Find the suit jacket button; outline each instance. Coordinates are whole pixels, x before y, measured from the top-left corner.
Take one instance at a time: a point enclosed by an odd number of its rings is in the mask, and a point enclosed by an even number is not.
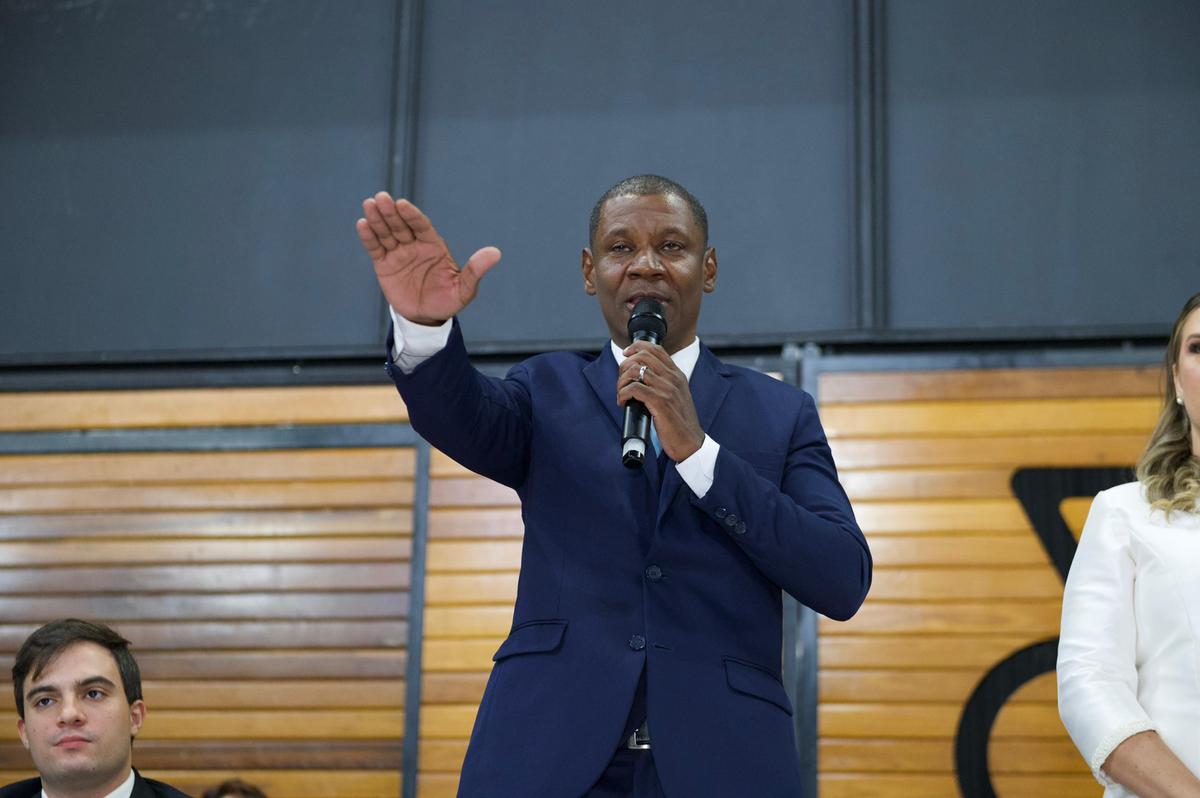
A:
[[[663,576],[662,569],[656,565],[650,565],[645,570],[645,577],[651,581],[659,581]]]
[[[733,528],[739,523],[739,520],[735,514],[731,513],[725,517],[724,522],[728,527]]]
[[[646,645],[645,637],[639,634],[635,634],[629,639],[628,644],[631,649],[635,651],[640,651],[644,649]]]
[[[714,511],[714,516],[718,519],[723,519],[727,514],[727,509],[723,507],[717,507]]]
[[[746,530],[746,525],[744,521],[739,521],[734,528],[734,532],[739,535],[745,534]]]

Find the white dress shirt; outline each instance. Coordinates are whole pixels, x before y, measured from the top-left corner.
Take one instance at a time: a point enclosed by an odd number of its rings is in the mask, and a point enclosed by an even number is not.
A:
[[[1136,798],[1133,793],[1111,780],[1100,768],[1115,748],[1133,734],[1153,729],[1188,768],[1200,776],[1200,514],[1174,511],[1168,521],[1164,511],[1151,509],[1136,481],[1099,493],[1091,508],[1065,585],[1057,668],[1059,712],[1068,732],[1100,782],[1106,786],[1104,798]]]
[[[438,326],[416,324],[405,319],[389,307],[393,323],[393,336],[394,340],[392,359],[404,374],[411,373],[418,365],[442,350],[448,341],[452,326],[452,319]],[[676,462],[676,468],[680,476],[698,498],[702,498],[712,486],[720,446],[705,433],[705,438],[699,450],[684,460]],[[689,381],[699,357],[700,349],[699,338],[694,338],[692,343],[670,356],[673,362]],[[619,367],[626,357],[615,343],[610,341],[612,353]]]
[[[130,798],[134,787],[135,779],[133,770],[131,769],[126,780],[114,790],[108,794],[105,798]],[[44,788],[41,792],[41,798],[49,798]]]

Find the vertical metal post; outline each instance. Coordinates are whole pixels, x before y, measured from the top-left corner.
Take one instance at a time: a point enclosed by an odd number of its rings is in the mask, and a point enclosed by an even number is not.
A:
[[[410,562],[410,587],[405,694],[405,724],[403,744],[401,798],[417,798],[417,789],[422,673],[424,593],[428,531],[431,446],[422,439],[416,446],[416,462],[414,480],[412,543]]]

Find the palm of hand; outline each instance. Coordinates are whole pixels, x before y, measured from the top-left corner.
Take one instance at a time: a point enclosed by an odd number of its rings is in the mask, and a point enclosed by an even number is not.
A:
[[[461,271],[442,240],[438,237],[436,241],[414,241],[399,245],[373,261],[377,278],[383,292],[390,305],[402,316],[411,320],[446,320],[457,314],[473,297],[473,291],[466,290]]]

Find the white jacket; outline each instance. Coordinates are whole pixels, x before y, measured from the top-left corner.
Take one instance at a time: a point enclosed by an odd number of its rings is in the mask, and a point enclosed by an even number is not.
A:
[[[1115,748],[1133,733],[1154,729],[1190,770],[1200,775],[1200,514],[1172,512],[1169,523],[1163,511],[1150,509],[1139,483],[1129,483],[1099,493],[1092,506],[1065,586],[1057,668],[1059,713],[1068,732],[1101,783],[1106,785],[1105,798],[1130,798],[1133,793],[1109,779],[1100,767]]]

